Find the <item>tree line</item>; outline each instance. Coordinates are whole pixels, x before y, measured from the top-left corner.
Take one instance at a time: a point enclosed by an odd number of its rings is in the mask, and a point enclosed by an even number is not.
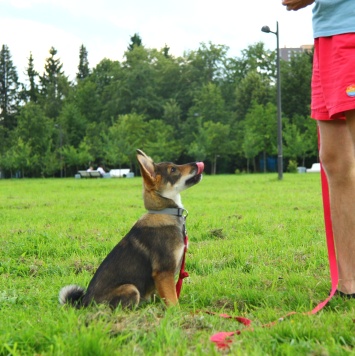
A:
[[[168,45],[159,50],[145,47],[140,36],[136,33],[131,39],[122,61],[103,58],[94,68],[90,68],[87,49],[83,44],[79,49],[78,68],[75,80],[70,81],[63,71],[63,65],[55,47],[50,48],[43,73],[36,72],[31,52],[25,70],[25,83],[20,83],[9,47],[3,44],[0,53],[0,169],[2,177],[58,177],[71,176],[81,169],[102,164],[108,169],[128,167],[135,171],[135,148],[142,148],[157,161],[170,161],[203,160],[211,173],[231,173],[237,171],[268,171],[267,160],[277,155],[277,124],[275,51],[266,50],[262,42],[251,45],[241,51],[240,57],[229,57],[227,46],[201,42],[198,49],[188,51],[179,57],[172,56]],[[313,54],[308,52],[292,56],[290,61],[281,61],[281,78],[284,157],[289,168],[316,160],[317,153],[316,125],[310,118],[310,85]]]

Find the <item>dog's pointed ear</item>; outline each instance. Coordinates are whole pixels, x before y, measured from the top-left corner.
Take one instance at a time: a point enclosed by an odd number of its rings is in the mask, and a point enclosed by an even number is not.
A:
[[[155,181],[156,174],[155,173],[154,163],[153,160],[142,151],[138,149],[137,150],[137,159],[140,166],[140,170],[145,183],[149,185],[153,185]]]

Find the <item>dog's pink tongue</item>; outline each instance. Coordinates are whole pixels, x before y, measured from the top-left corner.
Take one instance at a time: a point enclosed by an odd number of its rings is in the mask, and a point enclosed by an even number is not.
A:
[[[203,172],[204,168],[204,163],[202,162],[197,162],[196,164],[198,168],[198,170],[197,174],[201,174]]]

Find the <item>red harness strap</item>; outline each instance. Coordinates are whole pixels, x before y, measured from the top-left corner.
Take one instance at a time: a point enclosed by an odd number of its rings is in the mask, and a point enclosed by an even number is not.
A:
[[[336,256],[332,226],[330,204],[328,181],[322,165],[321,163],[321,176],[322,194],[324,215],[326,238],[331,281],[331,291],[328,297],[324,301],[320,303],[312,310],[303,314],[307,315],[314,314],[321,310],[329,301],[334,295],[337,289],[338,283],[338,270]],[[210,340],[215,343],[218,348],[223,349],[229,348],[229,347],[232,342],[231,336],[241,334],[240,329],[232,332],[220,332],[215,334],[210,337]],[[248,327],[244,331],[253,331],[254,329],[249,327],[252,322],[248,319],[238,317],[232,318],[246,325]],[[287,317],[297,313],[295,312],[290,312],[285,316],[277,320],[262,326],[263,327],[270,327],[283,320]],[[320,150],[320,136],[318,130],[318,146]],[[226,317],[224,313],[219,316]],[[227,316],[229,318],[233,317]]]
[[[178,280],[176,284],[176,289],[177,297],[179,298],[182,286],[183,280],[185,278],[189,276],[188,272],[185,271],[185,258],[186,252],[188,248],[188,237],[185,229],[184,236],[184,249],[181,266]]]

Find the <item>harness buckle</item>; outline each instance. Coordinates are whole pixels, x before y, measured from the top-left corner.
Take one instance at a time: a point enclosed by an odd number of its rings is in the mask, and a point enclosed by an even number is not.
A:
[[[188,215],[188,211],[187,210],[183,208],[181,214],[181,216],[185,218],[186,219]]]

